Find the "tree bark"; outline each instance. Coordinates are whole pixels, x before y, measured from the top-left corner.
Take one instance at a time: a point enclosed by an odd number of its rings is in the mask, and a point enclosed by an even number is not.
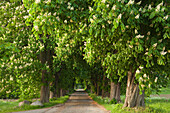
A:
[[[61,87],[60,92],[60,96],[63,96],[63,91]]]
[[[99,86],[99,82],[96,83],[97,87],[97,96],[99,96],[99,89],[100,91]]]
[[[102,98],[104,98],[104,97],[105,89],[104,91],[105,85],[105,77],[106,79],[105,75],[103,75],[103,79],[102,88]]]
[[[126,96],[124,104],[123,108],[124,107],[134,107],[145,106],[144,99],[144,91],[142,91],[142,95],[139,94],[139,85],[134,83],[135,77],[135,71],[133,74],[132,69],[132,67],[128,73],[127,87],[126,90]]]
[[[42,80],[41,92],[40,96],[40,100],[42,103],[46,103],[49,102],[50,91],[49,82],[48,77],[49,79],[50,74],[51,73],[46,71],[48,70],[41,70],[42,74],[42,78],[41,82]],[[40,60],[42,64],[45,64],[47,62],[49,66],[51,65],[51,61],[50,60],[51,56],[50,51],[51,50],[47,49],[47,45],[45,43],[45,50],[40,53]]]
[[[114,97],[116,99],[118,103],[121,102],[120,95],[120,83],[117,83],[117,84],[112,81],[111,80],[111,84],[110,95],[110,99],[111,101]]]

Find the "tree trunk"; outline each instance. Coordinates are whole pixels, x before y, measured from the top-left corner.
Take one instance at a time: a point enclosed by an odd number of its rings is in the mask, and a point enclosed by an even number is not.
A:
[[[127,87],[126,90],[126,96],[124,104],[123,108],[124,107],[134,107],[145,106],[144,99],[144,91],[142,91],[142,95],[139,94],[139,85],[134,83],[135,77],[135,73],[132,73],[132,67],[128,73]]]
[[[54,92],[50,91],[50,98],[54,98]]]
[[[121,102],[120,95],[120,83],[115,84],[112,80],[111,82],[110,95],[110,99],[111,101],[114,97],[116,99],[118,103]]]
[[[49,102],[50,90],[49,83],[50,83],[48,79],[50,75],[50,72],[47,72],[47,70],[41,70],[42,74],[42,78],[41,82],[42,80],[41,92],[40,96],[40,100],[42,103],[46,103]],[[51,50],[47,49],[47,45],[45,43],[45,50],[44,51],[40,53],[40,60],[43,65],[44,63],[45,65],[46,61],[49,66],[51,70],[51,60],[50,62],[51,58],[50,60],[51,56],[50,51]]]
[[[106,78],[103,74],[103,78],[102,89],[102,98],[104,98],[104,97],[105,89],[104,91],[105,85],[105,78]]]
[[[60,96],[63,96],[63,91],[61,87],[60,92]]]
[[[97,84],[97,96],[99,96],[99,82],[97,82],[96,86]]]

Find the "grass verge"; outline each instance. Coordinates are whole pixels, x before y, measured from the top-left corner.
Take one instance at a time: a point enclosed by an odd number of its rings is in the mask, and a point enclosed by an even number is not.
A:
[[[21,111],[30,110],[44,108],[51,107],[57,104],[61,104],[66,102],[68,100],[69,96],[65,96],[55,99],[51,99],[49,103],[44,103],[44,106],[40,107],[42,106],[34,106],[26,105],[19,107],[18,108],[19,101],[10,102],[8,101],[4,101],[0,100],[0,113],[14,112]]]
[[[145,102],[146,104],[145,108],[141,108],[143,107],[137,109],[135,108],[122,108],[123,104],[124,103],[117,104],[109,104],[109,98],[105,97],[107,98],[102,98],[101,96],[97,96],[93,94],[90,94],[91,98],[99,104],[105,107],[108,110],[112,112],[110,113],[170,113],[170,99],[160,98],[156,97],[158,98],[153,97],[149,98],[146,98]],[[121,96],[122,103],[123,102],[124,102],[125,96]]]

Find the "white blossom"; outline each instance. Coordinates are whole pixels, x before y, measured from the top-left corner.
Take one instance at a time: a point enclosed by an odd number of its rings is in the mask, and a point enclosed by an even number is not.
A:
[[[141,87],[144,88],[146,86],[143,84],[141,84]]]
[[[136,72],[136,74],[139,74],[140,72],[141,71],[137,69]]]
[[[151,5],[149,5],[148,8],[150,11],[152,9]]]
[[[136,4],[140,5],[141,3],[141,1]]]
[[[142,76],[145,78],[148,76],[145,74]]]
[[[130,48],[133,48],[133,45],[129,45]]]
[[[115,10],[116,9],[116,5],[113,5],[112,10]]]
[[[164,17],[165,20],[169,19],[168,18],[168,15]]]
[[[128,1],[127,5],[134,4],[134,0],[129,0],[129,3]]]
[[[34,26],[34,28],[37,32],[39,30],[38,26],[36,26],[38,25]]]
[[[68,3],[69,7],[71,4],[69,1]]]
[[[143,78],[141,77],[138,79],[141,81],[143,81]]]
[[[149,85],[149,89],[151,85],[149,83],[148,87]]]
[[[100,1],[103,3],[104,3],[107,1],[105,0]]]
[[[139,19],[140,14],[139,16],[139,14],[135,16],[135,19]]]
[[[56,12],[52,15],[56,16]]]
[[[162,40],[162,39],[160,39],[159,41],[161,44]]]
[[[51,0],[46,1],[49,3],[51,3]]]
[[[164,55],[168,52],[161,51],[160,54],[163,55]]]
[[[94,11],[93,10],[90,6],[89,9],[90,11]]]
[[[90,17],[90,22],[93,23],[95,21],[91,18]]]
[[[143,67],[141,66],[139,66],[139,69],[143,69]]]
[[[148,55],[148,52],[146,52],[145,55]]]
[[[142,8],[140,8],[139,11],[142,11]]]
[[[47,14],[49,15],[47,16],[51,16],[51,12]]]
[[[138,32],[135,28],[135,34],[139,33]]]
[[[70,10],[74,10],[74,7],[71,7]]]
[[[37,4],[41,2],[41,0],[35,0],[35,4],[36,2]]]
[[[64,23],[67,23],[67,20],[64,20]]]
[[[30,16],[24,16],[24,19],[26,19]]]
[[[150,35],[150,31],[146,34],[149,35]]]
[[[94,21],[96,18],[96,16],[94,14],[93,17]]]
[[[157,43],[156,43],[151,46],[155,47],[157,46]]]
[[[103,26],[102,24],[102,28],[105,28],[104,24]]]
[[[143,38],[144,36],[145,35],[140,35],[140,34],[135,37],[137,38]]]
[[[154,82],[156,83],[158,79],[158,77],[156,77]]]
[[[165,45],[163,48],[163,52],[165,49]]]
[[[59,16],[58,15],[56,18],[59,22],[60,20]]]
[[[128,24],[127,26],[126,24],[126,28],[129,28]]]
[[[108,3],[106,7],[107,7],[108,9],[109,5]]]
[[[107,21],[110,25],[112,22],[108,20],[109,21]]]
[[[123,14],[119,14],[118,19],[121,19],[122,15]]]

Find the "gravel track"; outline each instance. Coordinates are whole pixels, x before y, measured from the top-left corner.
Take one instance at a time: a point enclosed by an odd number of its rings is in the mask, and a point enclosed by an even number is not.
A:
[[[78,90],[70,96],[68,101],[63,105],[58,107],[59,106],[56,106],[49,108],[33,110],[28,111],[16,112],[14,113],[107,113],[109,112],[105,110],[105,108],[99,105],[90,98],[86,92],[83,91],[85,90]]]

